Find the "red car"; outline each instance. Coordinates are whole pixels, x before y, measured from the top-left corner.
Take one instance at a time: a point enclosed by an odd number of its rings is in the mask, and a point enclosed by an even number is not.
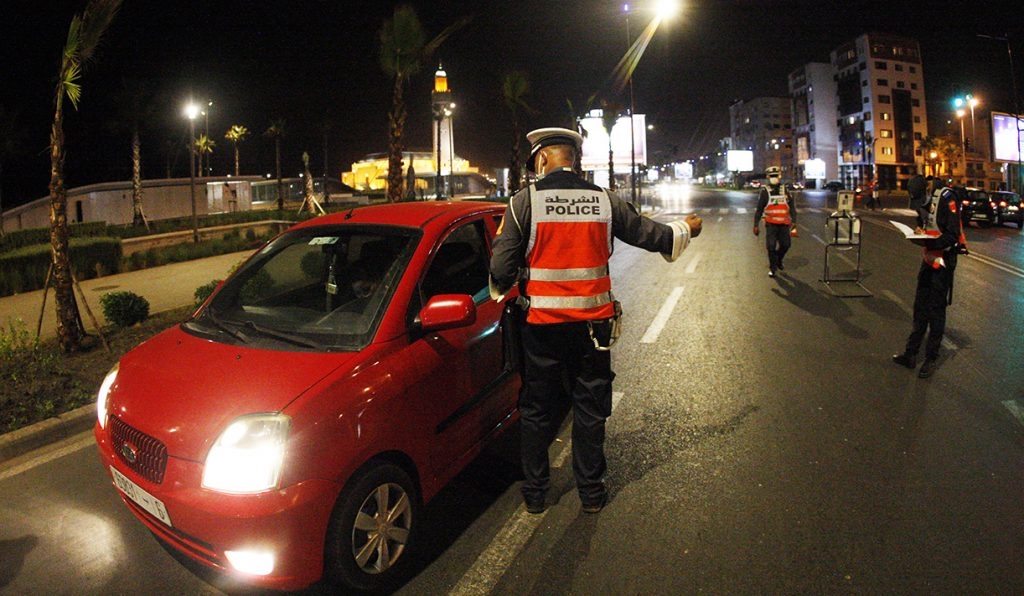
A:
[[[416,535],[421,508],[493,439],[516,422],[519,381],[507,361],[501,317],[503,305],[490,299],[487,286],[490,245],[505,208],[498,203],[438,201],[364,207],[300,223],[267,244],[230,276],[191,318],[131,350],[109,373],[99,391],[94,433],[103,463],[126,506],[160,539],[193,560],[263,588],[294,590],[325,579],[358,589],[387,588],[401,573]]]

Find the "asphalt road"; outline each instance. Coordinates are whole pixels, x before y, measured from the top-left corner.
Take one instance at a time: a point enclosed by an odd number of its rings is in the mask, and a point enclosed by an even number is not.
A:
[[[781,277],[768,279],[763,239],[752,236],[754,196],[746,193],[701,193],[664,200],[659,218],[665,221],[695,210],[706,220],[704,232],[677,263],[618,244],[612,265],[615,292],[626,308],[623,335],[612,356],[617,377],[614,412],[608,426],[610,504],[598,515],[581,514],[572,481],[566,428],[552,447],[555,504],[539,517],[525,513],[518,494],[513,440],[499,445],[464,473],[428,507],[414,576],[399,594],[1024,594],[1024,424],[1024,367],[1018,330],[1024,327],[1024,235],[1012,228],[967,230],[973,254],[960,262],[940,369],[928,380],[888,362],[907,336],[919,252],[885,222],[908,217],[899,211],[864,213],[861,249],[836,252],[833,274],[858,274],[860,282],[823,283],[825,221],[830,210],[824,194],[806,193],[800,200],[799,234]],[[100,465],[89,433],[0,465],[0,592],[13,594],[238,593],[245,591],[221,579],[195,573],[165,551],[122,506]],[[330,593],[321,585],[306,592]]]

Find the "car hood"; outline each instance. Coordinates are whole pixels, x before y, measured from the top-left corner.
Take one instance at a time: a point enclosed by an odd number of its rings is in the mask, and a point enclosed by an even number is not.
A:
[[[171,457],[201,461],[215,440],[231,421],[245,414],[282,411],[295,399],[331,372],[355,361],[357,353],[320,353],[261,350],[219,343],[193,336],[175,326],[132,350],[121,359],[117,378],[109,393],[108,411],[136,429],[163,441]]]

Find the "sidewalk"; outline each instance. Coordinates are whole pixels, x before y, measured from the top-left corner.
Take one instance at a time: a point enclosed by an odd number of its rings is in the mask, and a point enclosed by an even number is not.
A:
[[[195,289],[215,279],[222,279],[254,251],[245,251],[157,267],[81,281],[80,285],[90,309],[102,326],[106,324],[99,298],[106,293],[118,291],[130,291],[146,299],[150,305],[150,315],[193,304]],[[45,340],[56,336],[56,310],[52,288],[46,295],[45,311],[43,309],[43,289],[7,297],[0,298],[0,325],[9,330],[11,321],[20,319],[34,338],[41,311],[43,315],[40,339]],[[76,290],[75,294],[86,330],[91,332],[95,328],[81,301],[81,296]]]
[[[222,279],[254,251],[250,250],[109,276],[79,282],[89,306],[101,325],[105,324],[99,300],[102,295],[114,291],[130,291],[146,299],[150,304],[150,313],[153,314],[193,304],[195,289],[216,279]],[[91,428],[95,420],[95,403],[16,431],[0,435],[0,465],[26,453],[86,431]],[[43,290],[13,296],[0,298],[0,325],[9,330],[11,321],[21,320],[34,338],[42,306]],[[56,336],[56,309],[52,289],[47,295],[40,336],[43,341]],[[93,331],[93,325],[76,290],[83,322],[88,331]]]

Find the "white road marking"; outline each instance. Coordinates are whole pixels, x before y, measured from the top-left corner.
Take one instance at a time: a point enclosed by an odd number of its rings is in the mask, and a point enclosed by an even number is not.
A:
[[[1020,424],[1024,426],[1024,407],[1016,400],[1007,400],[1002,402],[1002,403]]]
[[[693,274],[701,258],[701,253],[697,252],[693,257],[688,264],[685,270],[685,274]]]
[[[33,452],[32,456],[25,460],[0,470],[0,481],[20,474],[34,468],[88,447],[94,443],[94,438],[91,430],[59,442],[50,448],[42,448]]]
[[[546,516],[547,512],[539,514],[531,514],[526,511],[525,506],[521,504],[484,551],[478,557],[472,566],[449,593],[454,596],[481,596],[490,594],[497,583],[507,571],[515,557],[519,555],[526,543]]]
[[[654,343],[670,317],[683,292],[683,287],[676,287],[666,299],[658,313],[639,342],[641,343]]]

